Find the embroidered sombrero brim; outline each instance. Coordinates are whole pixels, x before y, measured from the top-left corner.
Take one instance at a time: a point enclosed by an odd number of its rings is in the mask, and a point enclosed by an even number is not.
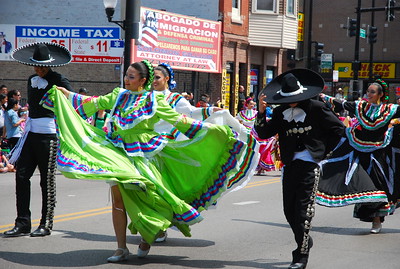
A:
[[[36,43],[31,43],[18,48],[12,51],[11,56],[13,59],[23,64],[33,66],[39,66],[56,67],[65,65],[71,62],[72,58],[71,54],[67,48],[58,44],[50,42],[34,42]],[[44,44],[48,47],[51,58],[51,60],[47,61],[39,62],[32,59],[35,49],[38,44]]]
[[[299,68],[290,70],[281,74],[275,78],[259,93],[267,96],[265,101],[270,104],[287,104],[300,102],[308,99],[316,97],[323,89],[325,84],[324,79],[317,73],[311,70],[307,69],[303,69]],[[283,77],[291,72],[297,79],[301,85],[304,89],[297,94],[287,96],[282,94],[281,90]]]

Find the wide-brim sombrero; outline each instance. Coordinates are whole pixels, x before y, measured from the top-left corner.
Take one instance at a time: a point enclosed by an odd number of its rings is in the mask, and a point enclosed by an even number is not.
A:
[[[39,66],[56,67],[65,65],[71,62],[72,58],[71,54],[67,48],[58,44],[50,42],[34,42],[36,43],[31,43],[18,48],[12,51],[11,57],[17,61],[23,64],[33,66]]]
[[[270,104],[287,104],[300,102],[317,96],[323,89],[325,84],[324,80],[319,74],[314,71],[307,69],[298,68],[290,70],[281,74],[275,78],[262,90],[260,94],[266,95],[265,101]],[[290,80],[297,80],[296,85],[291,84]]]

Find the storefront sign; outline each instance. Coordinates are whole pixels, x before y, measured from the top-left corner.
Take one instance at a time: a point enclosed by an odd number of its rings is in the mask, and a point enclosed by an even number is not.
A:
[[[226,72],[228,71],[225,69],[223,69],[222,72],[222,76],[221,95],[221,101],[225,109],[229,109],[230,103],[230,80],[231,74]]]
[[[257,69],[251,69],[250,72],[250,84],[252,85],[256,85],[260,84],[258,82],[258,76],[259,70]]]
[[[213,73],[221,73],[221,57],[220,53],[221,49],[221,22],[201,19],[163,11],[141,7],[141,35],[136,45],[132,46],[132,58],[136,61],[147,59],[156,65],[163,62],[170,64],[175,69],[188,70]]]
[[[298,30],[297,41],[304,41],[304,13],[299,12],[298,15]]]
[[[13,49],[35,42],[53,42],[66,47],[71,53],[73,57],[72,62],[79,63],[84,63],[121,64],[121,58],[123,55],[124,42],[121,38],[121,31],[119,27],[97,27],[75,26],[33,26],[11,25],[0,25],[0,32],[6,33],[7,38],[12,44]],[[0,53],[0,60],[12,60],[9,53],[6,57]]]
[[[394,63],[374,63],[373,66],[373,70],[372,68],[373,75],[377,75],[381,76],[382,79],[390,79],[395,78],[395,72],[396,64]],[[353,78],[353,74],[352,65],[351,63],[335,63],[335,67],[334,69],[339,71],[339,77],[342,78]],[[369,78],[369,63],[361,63],[361,67],[359,71],[358,77],[361,78]]]

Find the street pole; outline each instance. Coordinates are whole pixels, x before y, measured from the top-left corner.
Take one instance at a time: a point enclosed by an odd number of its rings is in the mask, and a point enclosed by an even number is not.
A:
[[[132,62],[133,57],[132,56],[132,48],[134,45],[134,40],[139,38],[139,30],[140,14],[141,0],[126,0],[125,28],[125,37],[124,60],[124,74]]]
[[[360,68],[359,54],[360,34],[360,28],[361,22],[360,24],[361,16],[361,10],[360,12],[361,6],[361,0],[358,0],[358,4],[356,12],[357,14],[357,18],[355,42],[355,50],[353,66],[352,65],[353,73],[353,100],[357,99],[354,93],[355,89],[358,93],[358,80],[359,76],[358,75]]]
[[[311,69],[311,62],[312,44],[312,22],[313,4],[313,0],[309,0],[309,11],[308,26],[307,51],[307,68],[310,69]]]
[[[370,47],[369,64],[369,82],[372,83],[373,81],[373,66],[374,44],[373,42],[370,42]],[[371,26],[374,26],[375,13],[373,10],[371,13]],[[372,8],[376,7],[375,6],[375,0],[372,0]]]

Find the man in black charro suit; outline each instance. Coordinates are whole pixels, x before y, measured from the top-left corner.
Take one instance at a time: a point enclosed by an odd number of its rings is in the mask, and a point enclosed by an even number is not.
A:
[[[13,237],[28,234],[33,237],[40,237],[50,235],[53,224],[54,210],[56,201],[55,184],[56,157],[57,143],[56,128],[54,120],[54,113],[40,105],[41,99],[53,85],[62,86],[72,91],[70,83],[64,76],[52,70],[51,67],[61,66],[69,63],[72,58],[70,52],[64,47],[54,43],[46,42],[37,42],[18,48],[12,52],[12,57],[20,63],[34,67],[35,74],[29,77],[28,82],[28,94],[29,118],[26,125],[24,134],[12,152],[12,156],[9,162],[16,163],[16,195],[17,215],[14,228],[3,233],[5,237]],[[36,230],[31,233],[31,219],[30,204],[31,184],[30,179],[38,166],[40,173],[40,183],[42,194],[42,205],[41,218],[39,226]]]
[[[283,203],[285,216],[295,236],[297,247],[292,253],[293,257],[289,269],[306,269],[310,249],[313,243],[309,233],[311,225],[311,220],[314,215],[315,197],[319,176],[319,169],[318,162],[325,158],[344,134],[345,127],[335,114],[322,102],[311,99],[319,94],[324,86],[324,81],[320,75],[308,69],[294,69],[280,75],[268,84],[259,97],[259,106],[255,128],[260,138],[265,139],[278,134],[280,143],[281,160],[285,164],[282,172],[283,188]],[[272,119],[267,122],[265,115],[266,104],[280,104],[273,112]]]

